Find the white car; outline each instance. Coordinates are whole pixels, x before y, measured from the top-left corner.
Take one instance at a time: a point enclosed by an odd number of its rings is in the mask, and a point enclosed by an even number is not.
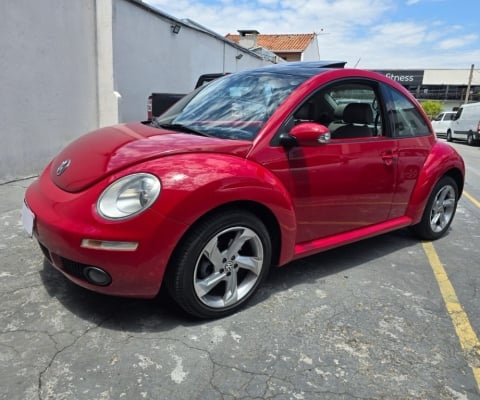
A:
[[[458,110],[451,124],[451,127],[447,129],[447,133],[446,137],[449,142],[453,140],[460,140],[467,141],[468,145],[475,145],[480,142],[480,101],[475,103],[463,104]]]
[[[432,121],[432,126],[438,138],[439,137],[446,137],[447,132],[451,125],[456,113],[455,111],[445,111],[437,115]]]

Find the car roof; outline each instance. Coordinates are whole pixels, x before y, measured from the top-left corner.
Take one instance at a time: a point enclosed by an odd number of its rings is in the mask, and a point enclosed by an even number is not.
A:
[[[346,62],[342,61],[312,61],[310,62],[288,62],[266,66],[254,69],[249,71],[262,72],[270,72],[294,75],[304,76],[308,77],[313,76],[331,69],[344,68]]]
[[[480,102],[475,102],[473,103],[469,103],[463,104],[459,107],[464,108],[476,107],[480,106]]]

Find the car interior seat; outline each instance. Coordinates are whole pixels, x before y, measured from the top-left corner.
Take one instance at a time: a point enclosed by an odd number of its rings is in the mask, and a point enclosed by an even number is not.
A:
[[[346,104],[341,104],[336,107],[334,111],[334,119],[328,126],[330,132],[334,132],[341,127],[342,127],[346,124],[343,120],[344,111],[346,106]]]
[[[349,103],[343,107],[343,123],[336,121],[329,126],[333,138],[345,138],[366,137],[373,136],[373,130],[367,125],[373,123],[373,112],[370,104],[366,103]],[[338,114],[337,110],[335,114]]]

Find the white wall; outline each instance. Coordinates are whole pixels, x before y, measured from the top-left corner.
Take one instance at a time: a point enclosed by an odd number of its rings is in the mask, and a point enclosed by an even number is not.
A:
[[[148,95],[154,92],[188,93],[193,89],[199,75],[206,73],[231,72],[269,64],[251,53],[214,36],[195,29],[177,20],[172,20],[148,7],[133,0],[114,1],[113,28],[115,90],[122,95],[119,105],[119,121],[141,120],[146,118],[146,104]],[[175,23],[181,26],[179,34],[172,33],[170,26]],[[244,55],[239,61],[234,57],[240,53]]]
[[[458,70],[454,70],[437,69],[433,70],[424,70],[423,85],[467,85],[469,80],[470,74],[470,69]],[[471,85],[480,85],[480,74],[478,70],[474,70],[472,77]]]
[[[0,183],[38,173],[51,158],[56,153],[67,143],[80,134],[97,126],[97,119],[94,3],[90,1],[50,0],[35,1],[29,0],[0,1],[0,138]]]
[[[315,35],[313,39],[302,54],[302,60],[300,61],[316,61],[320,60],[320,54],[318,44],[317,35]]]
[[[145,119],[147,96],[154,91],[190,92],[199,74],[226,71],[230,72],[267,64],[259,57],[226,42],[223,38],[191,28],[183,23],[179,35],[171,34],[170,27],[173,21],[179,21],[155,11],[138,0],[0,0],[0,183],[40,173],[49,160],[68,143],[84,133],[102,126],[124,121]],[[241,51],[244,55],[240,61],[234,57]],[[116,91],[122,94],[120,100],[116,96]]]

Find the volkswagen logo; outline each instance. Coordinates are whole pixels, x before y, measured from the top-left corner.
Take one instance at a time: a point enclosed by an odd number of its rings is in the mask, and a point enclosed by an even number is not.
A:
[[[72,160],[68,159],[63,161],[62,162],[58,167],[56,171],[56,175],[59,176],[64,173],[64,172],[70,165]]]

